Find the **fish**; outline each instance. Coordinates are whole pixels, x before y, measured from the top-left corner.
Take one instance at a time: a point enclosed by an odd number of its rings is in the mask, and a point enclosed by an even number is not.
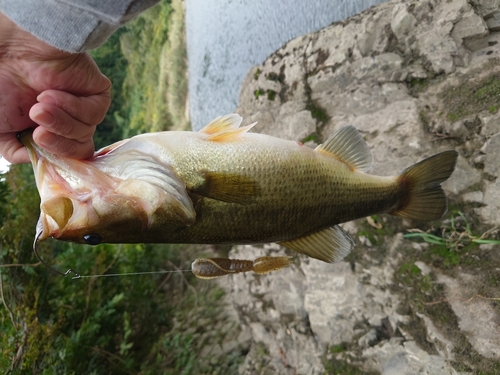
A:
[[[248,131],[256,124],[241,127],[242,118],[235,113],[215,119],[198,132],[186,131],[171,131],[141,134],[100,149],[88,160],[77,160],[49,153],[35,143],[29,130],[18,136],[28,151],[41,201],[35,241],[42,241],[49,238],[91,245],[103,243],[144,243],[245,244],[277,243],[295,251],[328,263],[338,262],[347,256],[356,243],[339,224],[356,219],[383,213],[403,218],[422,220],[438,220],[447,211],[447,199],[441,185],[454,171],[458,153],[453,150],[444,151],[421,161],[393,176],[377,176],[367,173],[373,163],[371,151],[361,135],[353,126],[345,126],[314,149],[295,141],[287,140]]]

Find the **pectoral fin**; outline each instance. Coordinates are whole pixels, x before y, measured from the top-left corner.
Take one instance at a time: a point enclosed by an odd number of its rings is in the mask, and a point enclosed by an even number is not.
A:
[[[280,244],[286,247],[311,257],[330,263],[338,262],[346,257],[354,246],[354,242],[348,234],[343,229],[338,226],[334,226],[291,241],[280,242]]]
[[[245,176],[235,174],[212,172],[202,172],[203,182],[200,186],[191,189],[191,191],[199,195],[209,198],[229,203],[236,203],[245,205],[253,203],[255,199],[260,193],[260,187],[258,183],[250,178]]]

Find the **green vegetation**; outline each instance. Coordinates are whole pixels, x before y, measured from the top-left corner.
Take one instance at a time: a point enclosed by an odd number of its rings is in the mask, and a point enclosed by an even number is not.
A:
[[[486,358],[477,353],[464,335],[459,329],[456,315],[446,297],[447,293],[437,274],[453,276],[458,272],[471,273],[482,279],[475,294],[470,296],[470,300],[463,303],[472,303],[475,298],[490,299],[495,305],[498,298],[498,274],[497,270],[500,265],[495,247],[489,250],[479,245],[499,245],[497,228],[483,229],[479,223],[475,222],[475,216],[468,208],[451,210],[448,220],[441,221],[442,226],[438,228],[431,227],[428,231],[413,230],[403,236],[408,239],[425,245],[419,250],[410,246],[400,252],[402,260],[394,275],[393,291],[401,295],[403,299],[398,309],[401,314],[414,316],[418,313],[423,314],[439,324],[440,329],[451,341],[461,343],[456,346],[454,354],[456,362],[454,366],[457,371],[491,374],[498,373],[498,362]],[[420,318],[416,318],[404,325],[404,329],[429,353],[436,352],[436,347],[427,340],[425,325]],[[416,261],[420,261],[428,266],[428,270],[417,265]],[[466,363],[473,364],[473,369],[467,366]]]
[[[321,142],[320,135],[317,133],[315,132],[307,136],[301,140],[302,143],[306,143],[310,141],[317,143],[315,144],[320,144]]]
[[[316,104],[311,101],[306,107],[306,109],[310,111],[312,117],[322,123],[326,122],[328,120],[328,116],[326,110],[325,110]]]
[[[492,75],[477,82],[473,80],[468,80],[460,85],[449,89],[443,96],[445,107],[448,111],[447,116],[447,120],[454,122],[466,116],[484,111],[488,111],[492,113],[496,112],[498,105],[498,99],[500,95],[500,77],[497,75]]]
[[[185,115],[187,96],[187,56],[185,44],[184,13],[181,0],[168,1],[163,0],[158,5],[144,13],[132,22],[121,28],[109,38],[106,44],[90,52],[104,74],[110,78],[113,84],[111,107],[103,122],[98,126],[95,139],[98,148],[142,132],[159,131],[175,129],[188,129],[189,122]]]
[[[450,227],[443,227],[443,236],[439,236],[421,231],[405,234],[403,238],[421,238],[426,242],[432,244],[439,245],[440,248],[444,248],[450,250],[459,250],[470,243],[479,244],[491,244],[500,245],[500,240],[487,239],[486,237],[491,233],[488,231],[479,236],[473,234],[469,224],[462,212],[458,211],[453,211],[450,220]],[[455,215],[463,219],[464,224],[464,228],[460,229],[455,223]]]
[[[375,373],[369,372],[364,371],[359,368],[360,363],[354,364],[352,362],[352,358],[349,358],[347,355],[343,354],[348,348],[348,344],[344,343],[332,346],[328,349],[328,353],[322,362],[325,368],[324,375],[371,375]]]
[[[261,70],[257,68],[256,71],[255,71],[253,76],[255,80],[257,80],[262,72]]]
[[[265,91],[263,89],[259,88],[258,89],[254,91],[254,95],[256,99],[257,99],[261,96],[265,94]]]
[[[410,82],[410,90],[411,88],[412,92],[417,93],[424,90],[429,84],[429,79],[417,78],[412,78]]]
[[[223,292],[212,283],[198,280],[190,273],[179,272],[148,275],[73,279],[56,275],[37,261],[32,251],[39,202],[30,165],[14,166],[0,183],[1,218],[0,235],[0,297],[0,373],[31,374],[127,374],[132,373],[153,374],[187,374],[210,373],[220,369],[225,373],[233,373],[241,362],[243,354],[237,349],[227,355],[220,355],[214,360],[200,361],[199,354],[203,348],[223,340],[226,333],[224,329],[214,330],[220,320]],[[40,254],[44,260],[59,270],[74,269],[82,275],[90,275],[188,269],[192,260],[201,255],[201,248],[183,245],[101,245],[93,247],[49,240],[40,245]]]
[[[208,281],[199,282],[191,273],[177,272],[130,276],[71,279],[71,275],[64,277],[57,275],[41,264],[33,254],[32,246],[39,209],[39,199],[30,165],[14,165],[7,174],[0,177],[0,374],[175,374],[234,373],[243,358],[238,349],[203,362],[198,358],[203,347],[223,340],[226,331],[214,329],[221,322],[222,291]],[[106,44],[91,53],[101,69],[113,82],[112,105],[104,121],[98,128],[96,144],[100,147],[138,132],[185,127],[184,106],[186,95],[186,53],[184,43],[182,2],[176,1],[164,1],[112,35]],[[180,245],[101,245],[93,247],[49,240],[40,244],[39,253],[44,260],[58,270],[74,269],[83,276],[104,274],[186,270],[201,251],[200,247]]]
[[[273,101],[274,101],[276,94],[277,93],[273,90],[268,89],[267,92],[267,96],[268,100]]]

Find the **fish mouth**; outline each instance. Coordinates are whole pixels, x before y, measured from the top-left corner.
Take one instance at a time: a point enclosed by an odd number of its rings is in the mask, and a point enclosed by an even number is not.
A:
[[[112,189],[118,183],[115,179],[90,166],[84,161],[61,157],[48,152],[36,144],[33,139],[33,130],[27,130],[18,134],[18,139],[25,146],[32,164],[37,187],[41,198],[40,208],[41,212],[37,227],[37,241],[42,241],[50,237],[59,238],[68,227],[97,225],[99,221],[99,216],[92,206],[92,199],[95,192]],[[89,187],[89,179],[94,183]]]
[[[193,223],[196,214],[183,183],[168,164],[162,163],[150,154],[129,148],[124,150],[121,146],[128,140],[118,142],[103,149],[87,160],[77,160],[52,154],[36,144],[33,139],[33,131],[29,130],[18,134],[19,141],[26,147],[33,167],[35,178],[41,201],[39,220],[37,226],[36,241],[42,241],[50,237],[61,240],[94,245],[98,242],[117,243],[146,242],[151,231],[161,232],[166,221],[174,228],[183,228]]]

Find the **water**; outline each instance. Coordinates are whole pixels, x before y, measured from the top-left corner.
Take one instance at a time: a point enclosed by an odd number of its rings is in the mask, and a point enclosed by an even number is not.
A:
[[[291,39],[310,32],[318,30],[334,22],[348,17],[372,6],[385,1],[382,0],[239,0],[186,0],[186,20],[189,73],[190,112],[193,129],[198,130],[215,117],[233,112],[237,106],[240,87],[243,79],[250,68],[261,63],[271,54]]]

